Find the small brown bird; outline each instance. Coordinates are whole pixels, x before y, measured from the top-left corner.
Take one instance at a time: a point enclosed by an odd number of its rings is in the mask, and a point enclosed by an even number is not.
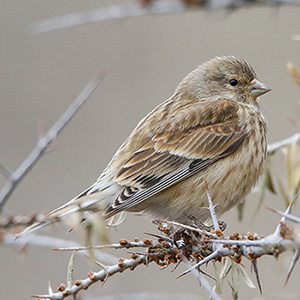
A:
[[[115,218],[125,211],[138,212],[142,211],[152,216],[176,221],[190,224],[191,216],[202,223],[209,219],[210,213],[206,208],[208,204],[205,184],[207,180],[212,200],[216,206],[216,213],[219,215],[236,205],[248,194],[262,173],[265,161],[267,144],[266,139],[267,123],[256,98],[268,92],[270,88],[259,81],[253,69],[246,61],[231,56],[215,58],[199,66],[185,77],[176,89],[173,95],[143,118],[118,150],[97,181],[89,188],[67,203],[49,213],[49,221],[34,224],[21,232],[19,236],[32,232],[66,215],[79,211],[102,211],[104,218],[109,219],[115,224],[119,221]]]

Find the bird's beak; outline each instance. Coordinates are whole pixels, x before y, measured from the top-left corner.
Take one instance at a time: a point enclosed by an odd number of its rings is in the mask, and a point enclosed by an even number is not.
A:
[[[271,89],[271,88],[256,79],[255,79],[250,82],[252,88],[250,94],[252,96],[255,98],[256,98],[270,91]]]

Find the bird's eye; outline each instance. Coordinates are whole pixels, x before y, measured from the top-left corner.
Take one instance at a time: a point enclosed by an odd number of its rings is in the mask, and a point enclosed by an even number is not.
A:
[[[230,85],[232,86],[236,86],[238,83],[239,82],[235,79],[231,79],[229,82]]]

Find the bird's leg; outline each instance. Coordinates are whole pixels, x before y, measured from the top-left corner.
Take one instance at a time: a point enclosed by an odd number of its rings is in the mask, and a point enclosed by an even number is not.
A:
[[[184,242],[184,238],[183,240],[184,233],[186,229],[185,228],[181,228],[179,229],[174,233],[173,237],[173,241],[177,248],[178,248],[182,247],[185,243]]]
[[[207,225],[204,223],[200,221],[194,217],[193,216],[189,216],[189,217],[192,221],[194,226],[195,226],[199,229],[206,231],[208,231],[208,232],[214,229],[215,229],[213,225]],[[224,232],[227,226],[226,222],[225,221],[219,220],[218,223],[220,228],[222,232]]]

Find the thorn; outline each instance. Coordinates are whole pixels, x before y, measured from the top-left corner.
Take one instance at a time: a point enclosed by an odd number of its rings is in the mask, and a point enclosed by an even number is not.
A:
[[[298,194],[296,194],[293,199],[290,203],[291,207],[292,207],[298,196]],[[291,211],[287,212],[290,213],[290,212]]]
[[[279,210],[274,209],[270,207],[265,206],[267,207],[266,208],[275,213],[281,216],[285,216],[286,218],[287,219],[296,223],[300,223],[300,218],[297,217],[290,214],[286,214],[283,212]]]
[[[36,126],[37,127],[38,139],[40,139],[44,137],[47,131],[46,128],[45,122],[41,120],[38,120]]]
[[[295,196],[288,206],[283,215],[281,219],[279,224],[278,225],[275,230],[274,235],[279,235],[280,233],[281,223],[286,221],[287,216],[290,212],[293,204],[297,197],[297,195],[295,195]]]
[[[104,285],[107,281],[109,277],[107,273],[102,283],[102,288]]]
[[[94,258],[94,263],[99,266],[105,270],[107,267],[107,266],[103,264],[95,259]]]
[[[3,176],[9,180],[12,180],[13,174],[11,171],[2,164],[0,162],[0,172]]]
[[[71,256],[69,261],[67,275],[67,286],[70,290],[71,289],[74,281],[74,265],[76,253],[78,251],[74,251]]]
[[[46,135],[47,133],[46,126],[44,122],[45,121],[39,120],[37,122],[36,128],[37,126],[38,138],[39,140],[43,139]],[[61,145],[58,144],[57,140],[57,136],[55,136],[50,142],[46,149],[45,148],[45,153],[49,153],[54,151],[59,150],[62,148]]]
[[[171,238],[165,237],[161,235],[154,234],[146,232],[144,232],[144,234],[154,237],[158,239],[161,239],[170,243],[174,244],[174,242]]]
[[[210,193],[207,181],[208,180],[204,179],[206,188],[207,196],[209,204],[209,208],[211,215],[212,220],[214,225],[214,229],[217,230],[219,230],[220,229],[216,215],[215,208],[214,210],[214,205],[213,205]]]
[[[48,291],[49,295],[53,296],[51,295],[53,295],[53,290],[52,289],[50,280],[49,279],[48,286]]]
[[[178,257],[185,263],[189,266],[191,266],[191,264],[189,260],[181,253],[178,253]],[[192,266],[192,267],[178,276],[177,275],[176,279],[182,278],[181,277],[188,273],[189,269],[191,271],[194,266]]]
[[[262,288],[259,276],[257,264],[257,260],[255,259],[251,261],[252,263],[253,268],[255,273],[257,282],[258,284],[259,290],[261,295],[263,294],[262,292]]]
[[[197,268],[213,259],[219,256],[218,251],[214,251],[213,253],[206,257],[202,260],[196,264],[191,267],[187,270],[182,273],[178,276],[175,278],[178,279],[187,274],[196,268]]]
[[[286,286],[293,270],[299,258],[299,251],[300,250],[296,249],[292,259],[291,265],[290,265],[286,280],[285,281],[284,286]]]

